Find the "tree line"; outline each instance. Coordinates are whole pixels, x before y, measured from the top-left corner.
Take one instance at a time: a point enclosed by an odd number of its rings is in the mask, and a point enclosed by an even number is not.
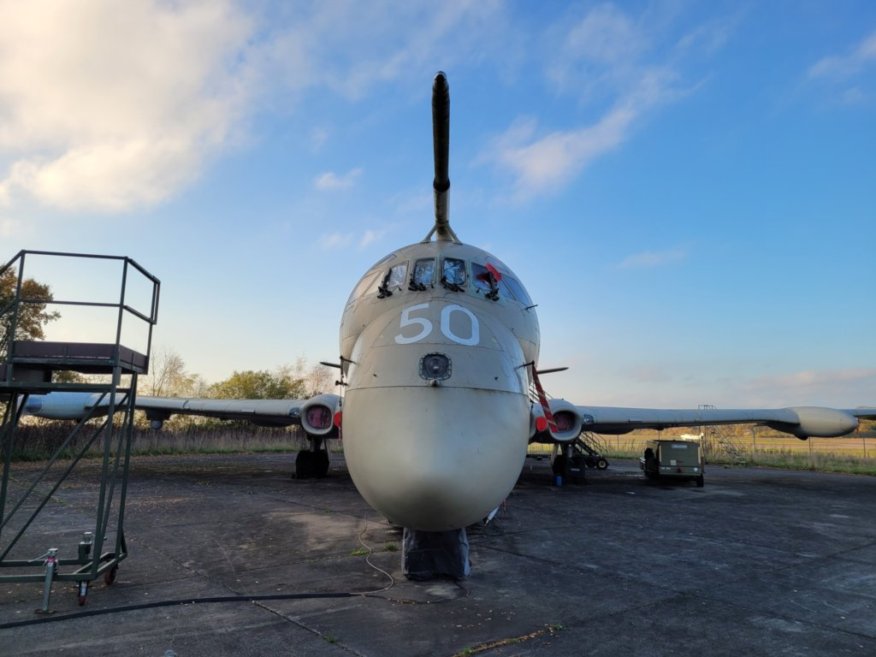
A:
[[[226,379],[212,384],[207,382],[198,374],[188,372],[183,359],[171,349],[158,349],[152,355],[149,374],[138,378],[138,395],[166,397],[200,397],[226,399],[292,399],[305,398],[322,393],[331,392],[334,388],[333,370],[322,365],[309,365],[305,358],[299,357],[294,364],[281,365],[273,370],[255,370],[235,371]]]

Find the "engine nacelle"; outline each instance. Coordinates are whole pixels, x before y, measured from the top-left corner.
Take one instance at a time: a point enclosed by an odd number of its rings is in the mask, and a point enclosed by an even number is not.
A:
[[[530,430],[530,442],[552,443],[557,442],[568,442],[577,438],[582,431],[582,419],[576,406],[563,399],[551,399],[548,403],[556,425],[557,431],[551,431],[549,427],[542,408],[540,404],[533,404],[532,408]]]
[[[821,407],[791,407],[790,410],[796,413],[800,422],[797,426],[781,423],[768,422],[767,425],[777,430],[792,434],[801,440],[805,440],[811,437],[839,437],[850,433],[857,429],[859,422],[857,418],[840,410]]]
[[[338,436],[338,428],[335,423],[335,415],[340,409],[341,399],[338,395],[330,394],[321,394],[310,399],[302,406],[300,416],[302,429],[310,436],[324,438],[334,438]]]

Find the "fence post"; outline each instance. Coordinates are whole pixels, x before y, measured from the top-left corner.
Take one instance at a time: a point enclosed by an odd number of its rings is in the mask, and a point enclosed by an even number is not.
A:
[[[751,435],[752,439],[751,450],[751,462],[754,463],[756,462],[756,451],[757,447],[756,438],[756,432],[757,426],[755,425],[751,427]]]

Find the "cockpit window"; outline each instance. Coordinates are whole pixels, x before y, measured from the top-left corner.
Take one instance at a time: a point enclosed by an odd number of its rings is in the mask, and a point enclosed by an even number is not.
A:
[[[475,291],[477,293],[484,294],[485,297],[497,301],[499,292],[498,283],[495,276],[492,271],[483,265],[472,262],[471,266],[472,270],[472,275]]]
[[[383,298],[390,296],[395,292],[403,289],[406,278],[407,268],[407,263],[402,263],[394,266],[387,272],[378,290],[378,297]]]
[[[444,258],[442,266],[442,275],[441,282],[444,287],[456,291],[460,291],[465,284],[466,280],[465,261],[453,258]]]
[[[403,263],[392,267],[387,278],[387,287],[391,290],[401,290],[403,287],[406,279],[407,267],[407,263]]]
[[[348,305],[370,291],[372,291],[379,281],[381,272],[377,271],[378,272],[372,272],[361,279],[352,292],[347,302]]]
[[[477,291],[489,291],[492,286],[492,278],[488,270],[482,265],[475,263],[471,263],[474,286]]]
[[[509,276],[503,276],[502,282],[505,283],[510,290],[514,298],[515,298],[523,304],[527,306],[532,305],[532,301],[523,286],[515,279]]]
[[[433,285],[435,266],[435,259],[429,259],[418,259],[415,263],[409,286],[410,291],[425,290],[427,286]]]

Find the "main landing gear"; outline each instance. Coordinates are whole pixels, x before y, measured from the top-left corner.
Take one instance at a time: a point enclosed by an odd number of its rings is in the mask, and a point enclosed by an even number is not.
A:
[[[309,438],[310,444],[310,449],[299,450],[296,459],[295,478],[299,479],[320,478],[326,477],[329,468],[330,462],[327,445],[323,439],[317,438]]]
[[[585,483],[585,475],[586,467],[581,464],[574,451],[571,445],[567,444],[557,445],[555,451],[556,456],[553,458],[552,469],[554,476],[554,480],[557,486],[561,486],[566,482],[570,481],[576,483]]]
[[[560,445],[555,445],[555,456],[552,463],[552,469],[556,482],[560,485],[565,481],[571,481],[575,483],[585,483],[585,474],[587,467],[603,470],[608,467],[608,461],[598,452],[579,438],[571,442]]]

